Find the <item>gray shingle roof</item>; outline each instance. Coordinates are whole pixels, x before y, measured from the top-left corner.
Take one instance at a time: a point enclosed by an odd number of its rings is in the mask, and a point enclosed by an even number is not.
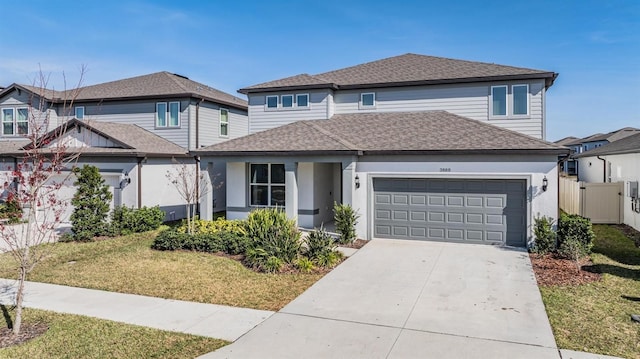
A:
[[[173,156],[183,156],[187,155],[187,150],[180,146],[148,131],[134,124],[128,124],[86,120],[82,121],[76,119],[72,119],[65,124],[51,131],[45,135],[53,138],[59,136],[61,131],[66,132],[74,130],[78,127],[82,127],[107,138],[116,143],[119,147],[85,147],[80,150],[81,155],[93,154],[91,155],[116,155],[160,157]],[[20,155],[20,148],[17,148],[13,152],[6,151],[14,155]],[[21,148],[30,145],[28,140]]]
[[[640,133],[636,133],[636,134],[626,137],[591,150],[572,156],[575,158],[595,156],[604,155],[621,154],[630,153],[640,153]]]
[[[578,140],[578,138],[573,136],[570,136],[566,137],[556,141],[554,141],[554,143],[560,145],[565,146],[571,143],[576,140]]]
[[[583,143],[588,142],[606,141],[613,142],[632,135],[636,133],[640,132],[640,129],[630,127],[626,127],[621,129],[604,134],[590,136],[587,140],[583,140]]]
[[[542,78],[547,80],[546,87],[550,86],[557,75],[554,72],[486,63],[414,54],[409,53],[315,75],[303,74],[247,87],[238,91],[244,93],[263,91],[272,91],[287,88],[311,87],[322,88],[333,87],[346,89],[352,88],[428,84],[462,82],[488,81],[503,79]]]
[[[220,156],[227,155],[270,154],[340,153],[362,153],[366,154],[387,153],[547,153],[569,154],[567,148],[489,124],[456,115],[443,111],[427,111],[421,112],[370,113],[336,115],[328,120],[312,120],[300,121],[194,151],[195,153]]]
[[[40,88],[28,85],[16,85],[37,94],[43,94],[45,98],[52,101],[61,100],[71,100],[75,95],[75,101],[92,101],[154,97],[161,98],[185,96],[201,98],[242,109],[247,109],[247,101],[176,74],[164,71],[145,75],[129,78],[83,87],[77,89],[64,91],[57,91],[46,89],[44,91]],[[2,92],[10,91],[10,86]]]

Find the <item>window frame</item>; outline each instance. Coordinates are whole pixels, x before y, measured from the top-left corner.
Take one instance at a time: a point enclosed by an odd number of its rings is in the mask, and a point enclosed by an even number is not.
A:
[[[85,115],[85,106],[76,106],[74,109],[74,114],[76,119],[81,120],[83,120]],[[80,110],[82,111],[82,115],[80,118],[78,115],[78,110]]]
[[[511,93],[512,111],[511,115],[515,117],[522,117],[529,116],[530,110],[529,84],[515,84],[511,85]],[[516,105],[515,88],[517,87],[525,87],[525,98],[526,104],[525,109],[526,107],[526,113],[522,114],[517,114],[515,113]]]
[[[228,138],[229,136],[229,110],[226,108],[220,108],[219,111],[219,137]],[[226,125],[226,134],[223,134],[222,131],[223,125]],[[226,112],[226,121],[223,121],[223,111]]]
[[[179,128],[181,123],[181,102],[179,101],[170,101],[172,102],[168,102],[167,109],[167,123],[166,127],[169,128]],[[176,123],[174,126],[171,122],[172,118],[171,117],[171,111],[172,105],[177,105],[177,112]]]
[[[310,97],[309,93],[303,93],[299,94],[296,94],[295,97],[295,105],[297,108],[301,108],[305,109],[310,107]],[[299,104],[298,97],[299,97],[302,96],[306,97],[306,105],[304,106],[300,106]]]
[[[15,109],[14,126],[14,133],[19,136],[22,135],[27,135],[30,133],[29,118],[29,111],[28,107],[19,107]],[[19,123],[26,123],[27,129],[26,133],[21,133],[19,130]],[[24,120],[20,122],[19,118],[20,110],[24,110],[26,111],[26,115]]]
[[[166,102],[156,102],[156,109],[155,118],[156,116],[155,127],[158,128],[167,128],[168,122],[167,114],[168,112],[168,103]],[[160,115],[161,113],[164,118],[164,124],[160,124]],[[161,105],[164,106],[164,111],[159,111],[159,108]]]
[[[283,163],[275,163],[253,162],[248,164],[248,203],[249,207],[258,208],[272,208],[276,207],[281,208],[285,208],[286,198],[286,170]],[[267,182],[253,182],[252,177],[252,165],[267,165]],[[266,205],[258,204],[253,204],[253,188],[258,186],[267,187],[267,198]],[[276,183],[272,182],[272,167],[273,165],[283,166],[283,170],[285,171],[285,177],[283,183]],[[272,195],[272,187],[281,187],[284,192],[284,202],[281,206],[271,204],[273,200]]]
[[[489,110],[490,118],[505,118],[509,116],[509,85],[494,85],[490,87],[490,93]],[[494,99],[494,89],[498,88],[504,88],[505,90],[504,113],[505,114],[495,114]]]
[[[372,109],[376,108],[376,93],[374,92],[362,92],[364,93],[360,93],[359,105],[359,109]],[[371,105],[365,105],[364,102],[364,96],[368,96],[366,95],[371,95],[373,100]]]
[[[15,125],[16,118],[15,115],[15,108],[2,108],[2,110],[0,122],[2,126],[2,135],[5,136],[16,136]],[[6,114],[7,112],[5,111],[11,111],[11,128],[12,132],[8,134],[6,133],[5,132],[5,123],[9,123],[9,121],[5,121]]]
[[[295,105],[294,99],[295,101],[295,95],[291,94],[285,94],[280,96],[280,103],[281,109],[285,110],[293,109]],[[285,106],[284,101],[285,96],[287,98],[291,97],[291,105],[289,106]]]
[[[277,110],[279,107],[279,103],[280,103],[278,95],[266,95],[265,98],[265,110],[270,111],[268,110],[274,111],[272,110]],[[270,107],[269,104],[269,98],[275,98],[276,101],[275,106],[276,107]]]

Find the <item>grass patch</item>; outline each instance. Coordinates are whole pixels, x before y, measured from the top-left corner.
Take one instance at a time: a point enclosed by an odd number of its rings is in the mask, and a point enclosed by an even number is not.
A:
[[[640,324],[629,319],[631,314],[640,314],[640,249],[615,226],[601,225],[593,225],[596,236],[592,256],[593,266],[589,269],[604,273],[601,281],[575,286],[541,286],[540,289],[558,346],[562,348],[630,358],[640,358]]]
[[[39,264],[29,276],[29,280],[34,281],[173,299],[219,304],[267,310],[279,310],[322,277],[322,274],[273,274],[257,273],[245,267],[236,260],[204,253],[190,252],[154,251],[150,247],[158,231],[120,237],[88,243],[55,243],[50,256]],[[0,278],[16,278],[15,261],[7,253],[0,255]]]
[[[215,350],[229,343],[225,341],[186,334],[170,332],[76,315],[62,314],[32,309],[24,309],[24,322],[42,322],[47,324],[49,328],[43,335],[19,345],[0,349],[0,357],[5,358],[178,358],[192,358]]]

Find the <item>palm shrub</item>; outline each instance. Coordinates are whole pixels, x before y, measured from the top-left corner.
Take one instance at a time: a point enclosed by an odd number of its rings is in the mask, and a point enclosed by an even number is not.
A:
[[[109,190],[97,167],[89,165],[85,165],[81,168],[74,168],[73,172],[77,175],[77,179],[73,184],[78,187],[70,203],[75,207],[71,216],[73,238],[78,241],[88,241],[92,239],[96,236],[104,234],[108,222],[106,222],[112,195]]]
[[[350,205],[334,203],[334,219],[337,231],[339,235],[339,244],[348,244],[353,242],[356,238],[356,234],[355,227],[358,222],[356,221],[359,217]]]
[[[318,229],[315,229],[309,233],[305,239],[305,243],[306,247],[304,251],[304,255],[315,264],[322,267],[331,267],[338,263],[342,257],[342,254],[336,250],[337,245],[334,238],[322,228]]]
[[[535,218],[534,225],[534,230],[535,242],[532,248],[532,252],[540,254],[545,254],[550,253],[555,251],[557,246],[557,237],[556,233],[553,228],[553,219],[545,216]]]
[[[276,208],[262,208],[251,212],[245,222],[247,236],[249,241],[246,253],[246,260],[250,266],[259,269],[265,270],[268,262],[271,269],[276,266],[277,261],[271,258],[274,257],[280,260],[282,264],[292,264],[300,253],[301,249],[300,233],[297,228],[295,220],[289,220],[284,212]]]

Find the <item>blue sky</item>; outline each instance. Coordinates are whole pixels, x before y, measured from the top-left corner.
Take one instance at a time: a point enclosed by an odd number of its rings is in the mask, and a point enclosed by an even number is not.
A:
[[[262,1],[35,1],[2,1],[3,19],[0,23],[0,45],[3,50],[0,62],[0,87],[16,83],[31,83],[40,68],[50,76],[50,87],[64,89],[63,70],[69,87],[77,82],[80,67],[86,64],[85,85],[103,82],[165,70],[185,75],[192,79],[235,95],[238,88],[300,73],[318,73],[409,52],[555,71],[561,74],[547,94],[547,139],[554,140],[571,135],[582,137],[597,132],[606,132],[627,126],[640,127],[640,1],[543,0],[539,1],[378,1],[374,0]]]

